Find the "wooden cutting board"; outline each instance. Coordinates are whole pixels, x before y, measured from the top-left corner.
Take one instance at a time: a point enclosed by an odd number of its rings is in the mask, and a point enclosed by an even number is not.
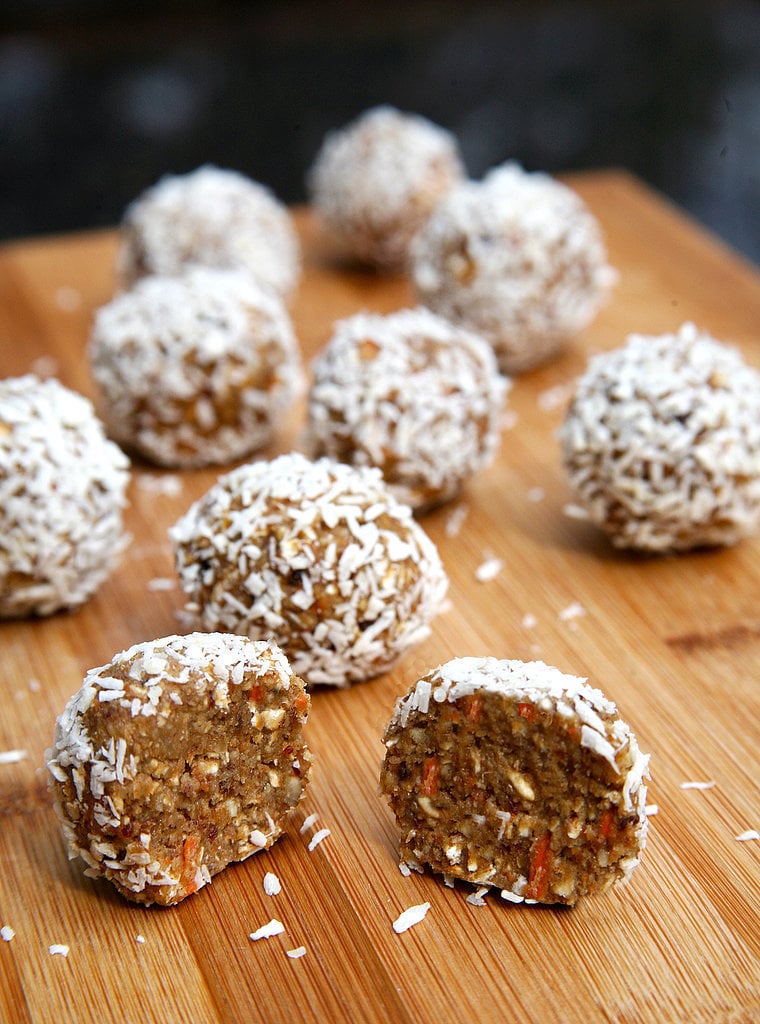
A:
[[[212,483],[217,471],[167,473],[135,466],[128,523],[133,540],[118,570],[84,609],[45,620],[0,624],[0,751],[27,751],[22,760],[0,763],[0,922],[16,932],[0,945],[0,1017],[7,1022],[349,1022],[700,1022],[742,1024],[760,1019],[760,842],[735,838],[760,824],[758,775],[760,644],[760,537],[729,549],[655,559],[616,554],[591,527],[562,513],[569,498],[555,435],[571,383],[593,351],[619,346],[629,331],[662,332],[691,319],[760,364],[760,275],[625,173],[584,174],[568,179],[599,217],[621,277],[613,299],[571,351],[550,366],[514,381],[499,461],[470,485],[459,501],[423,518],[451,576],[450,607],[435,621],[432,636],[386,676],[347,691],[317,691],[307,729],[315,760],[312,788],[275,847],[223,872],[210,886],[172,910],[136,908],[68,862],[47,793],[44,758],[56,717],[87,671],[134,642],[181,631],[182,596],[176,586],[166,529]],[[433,875],[402,877],[397,866],[397,834],[389,809],[376,793],[382,731],[400,694],[428,669],[461,654],[538,659],[587,677],[614,700],[652,758],[650,841],[630,885],[567,910],[509,905],[493,894],[480,907],[466,903],[466,887],[449,888]],[[84,351],[93,309],[112,297],[115,234],[102,232],[8,244],[0,248],[0,372],[9,376],[35,369],[93,396]],[[391,311],[412,301],[406,282],[337,271],[327,263],[308,210],[295,211],[305,250],[305,277],[293,305],[294,322],[307,358],[327,340],[334,319],[364,309]],[[424,922],[398,936],[391,924],[406,907],[427,901],[432,905]],[[248,935],[274,917],[284,923],[284,934],[253,943]],[[297,444],[301,409],[267,455]],[[475,569],[493,555],[504,562],[496,578],[479,583]],[[265,895],[261,879],[270,870],[282,880],[280,896]],[[308,841],[322,827],[331,834],[310,852]],[[68,957],[48,951],[55,944],[68,946]],[[307,952],[297,960],[285,954],[302,945]],[[710,782],[710,788],[683,788],[685,782]]]

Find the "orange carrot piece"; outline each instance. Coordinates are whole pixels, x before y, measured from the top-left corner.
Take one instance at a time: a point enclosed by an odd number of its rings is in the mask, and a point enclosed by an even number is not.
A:
[[[529,871],[528,884],[525,893],[526,898],[540,900],[546,895],[548,888],[552,856],[550,845],[551,841],[551,832],[547,831],[537,840],[532,854]]]
[[[522,702],[517,704],[518,715],[528,721],[534,721],[536,714],[535,706],[533,704],[526,702]]]
[[[479,721],[482,711],[482,697],[478,694],[474,694],[468,697],[466,714],[470,723],[475,724]]]
[[[421,783],[421,791],[422,795],[429,797],[435,796],[438,791],[440,775],[440,759],[436,756],[432,756],[425,759],[423,765]]]

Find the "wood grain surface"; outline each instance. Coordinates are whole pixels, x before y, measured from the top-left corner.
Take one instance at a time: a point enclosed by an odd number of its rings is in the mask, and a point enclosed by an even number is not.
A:
[[[514,380],[499,461],[470,484],[460,499],[421,520],[437,544],[450,576],[450,606],[434,623],[432,636],[385,676],[347,691],[315,691],[307,735],[315,757],[312,787],[276,846],[216,876],[212,884],[174,909],[146,909],[125,903],[106,882],[92,882],[66,856],[47,792],[44,752],[52,740],[54,720],[87,671],[134,642],[182,631],[182,597],[176,585],[167,528],[214,480],[218,471],[169,473],[134,465],[128,522],[133,539],[117,570],[85,608],[47,620],[0,623],[0,752],[27,751],[23,759],[0,761],[0,921],[16,934],[0,944],[0,1019],[9,1022],[334,1022],[726,1022],[744,1024],[760,1020],[760,842],[735,838],[760,824],[757,750],[760,746],[760,537],[731,548],[656,559],[618,554],[589,526],[562,513],[569,497],[555,436],[572,382],[592,351],[619,346],[629,331],[662,332],[691,319],[760,364],[760,274],[625,173],[601,172],[568,178],[600,218],[620,280],[612,300],[570,351],[546,368]],[[383,730],[397,697],[429,668],[461,654],[538,659],[587,677],[613,699],[652,759],[650,841],[629,885],[567,909],[513,906],[490,894],[482,907],[466,903],[469,887],[447,888],[436,876],[399,874],[395,821],[376,791]],[[0,370],[5,377],[36,369],[93,396],[85,352],[92,312],[112,296],[115,235],[103,232],[6,244],[0,250]],[[305,274],[291,311],[307,359],[327,340],[334,319],[362,309],[389,311],[412,302],[407,282],[339,271],[328,263],[308,210],[295,211],[304,244]],[[406,907],[427,901],[432,906],[424,921],[398,936],[391,924]],[[303,408],[284,424],[270,455],[297,445]],[[284,922],[284,934],[254,943],[248,935],[274,917]],[[493,555],[504,562],[495,578],[479,583],[475,569]],[[283,882],[279,896],[265,895],[261,879],[270,870]],[[310,852],[308,841],[322,827],[331,834]],[[68,956],[49,952],[56,943],[68,946]],[[682,788],[692,781],[715,783],[709,788]],[[317,822],[300,832],[307,814]]]

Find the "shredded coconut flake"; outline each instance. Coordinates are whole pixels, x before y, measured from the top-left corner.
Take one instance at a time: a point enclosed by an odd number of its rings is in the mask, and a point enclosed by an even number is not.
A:
[[[16,934],[13,928],[8,925],[4,925],[0,930],[0,939],[6,942],[10,942],[14,938]]]
[[[310,853],[325,839],[331,834],[330,829],[324,828],[315,833],[308,844],[308,849]]]
[[[249,938],[254,941],[271,938],[285,931],[284,925],[278,919],[271,919],[268,923],[262,926],[255,931],[249,934]]]
[[[298,959],[304,956],[307,951],[305,946],[300,946],[286,951],[286,955],[291,959]]]
[[[422,921],[430,909],[430,903],[426,902],[421,904],[412,906],[403,911],[393,923],[393,929],[397,934],[401,934]]]
[[[760,832],[754,829],[749,829],[740,834],[735,837],[736,840],[742,842],[756,840],[760,840]]]
[[[483,562],[477,567],[474,574],[476,579],[480,582],[487,582],[496,578],[502,570],[504,566],[503,560],[495,556],[487,556]]]
[[[713,780],[708,780],[706,781],[685,781],[680,784],[680,788],[683,790],[708,790],[714,788],[717,783]]]
[[[561,610],[558,614],[559,621],[569,621],[584,616],[586,613],[586,609],[578,602],[574,602]]]
[[[318,819],[317,813],[310,813],[304,820],[299,830],[299,834],[303,834],[311,828],[315,824]]]
[[[269,896],[274,896],[280,894],[282,887],[279,878],[273,872],[268,872],[264,875],[263,882],[263,888],[265,893]]]
[[[48,948],[50,955],[59,955],[63,957],[68,957],[69,953],[69,946],[64,944],[51,944]]]
[[[24,749],[11,749],[13,750],[0,751],[0,765],[5,764],[17,763],[28,758],[28,751]]]

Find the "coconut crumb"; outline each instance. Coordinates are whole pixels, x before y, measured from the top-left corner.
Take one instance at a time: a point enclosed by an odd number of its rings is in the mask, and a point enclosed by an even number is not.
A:
[[[298,959],[304,956],[307,951],[304,945],[286,951],[286,955],[291,959]]]
[[[569,621],[586,615],[586,610],[580,603],[576,601],[562,609],[558,614],[559,621]]]
[[[299,834],[304,834],[310,828],[315,824],[318,819],[318,815],[315,813],[310,813],[304,820],[299,830]]]
[[[680,788],[683,790],[708,790],[714,788],[717,783],[713,780],[709,780],[707,781],[685,781],[680,784]]]
[[[487,582],[496,578],[504,567],[504,563],[502,559],[492,555],[486,555],[483,562],[475,569],[475,578],[480,582]]]
[[[249,938],[254,941],[263,939],[267,939],[282,933],[285,931],[284,925],[278,920],[273,918],[266,924],[262,926],[255,931],[249,934]]]
[[[308,844],[308,849],[310,853],[325,839],[331,834],[330,829],[324,828],[315,833]]]
[[[268,872],[264,875],[263,882],[263,888],[265,893],[269,896],[274,896],[280,894],[282,887],[279,878],[273,872]]]
[[[6,942],[10,942],[14,938],[16,934],[13,928],[8,925],[4,925],[0,930],[0,939]]]
[[[451,511],[446,521],[445,528],[445,533],[447,537],[456,537],[460,532],[469,510],[466,505],[460,504]]]
[[[65,958],[69,956],[69,946],[64,944],[51,944],[48,948],[50,955],[59,955]]]
[[[176,583],[174,579],[166,577],[156,577],[149,580],[147,584],[147,589],[152,592],[169,591],[175,589]]]
[[[139,944],[144,944],[146,941],[145,937],[141,934],[139,934],[135,936],[135,942]]]
[[[659,812],[659,806],[656,804],[650,804],[645,806],[644,810],[647,817],[656,816]]]
[[[736,840],[741,842],[755,840],[760,840],[760,832],[753,829],[749,829],[735,837]]]
[[[536,626],[538,621],[536,616],[531,613],[525,613],[521,621],[521,624],[524,629],[532,629]]]
[[[469,894],[466,898],[467,903],[473,906],[483,906],[487,903],[483,897],[488,893],[490,887],[484,886],[486,887],[480,887],[475,891]]]
[[[421,904],[412,906],[403,911],[397,919],[393,923],[393,929],[397,934],[401,934],[422,921],[430,909],[430,903],[426,902]]]
[[[0,751],[0,765],[5,764],[17,763],[28,758],[29,755],[27,750],[23,749],[11,749],[13,750]]]

